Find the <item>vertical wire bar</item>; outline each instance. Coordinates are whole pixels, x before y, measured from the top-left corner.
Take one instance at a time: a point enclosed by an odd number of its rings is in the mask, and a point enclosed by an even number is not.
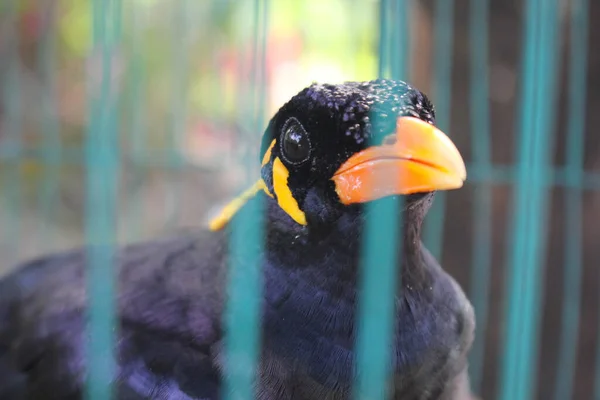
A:
[[[388,397],[389,380],[392,364],[392,355],[389,349],[393,347],[396,299],[401,259],[397,256],[402,253],[403,240],[402,236],[404,200],[392,195],[366,205],[367,218],[365,224],[361,255],[360,295],[358,309],[358,331],[356,345],[356,359],[357,373],[354,390],[354,399],[384,399]],[[390,31],[385,23],[380,23],[380,54],[379,74],[383,74],[389,68],[393,79],[401,79],[407,70],[407,50],[398,48],[399,44],[408,43],[407,8],[406,1],[394,1],[395,15],[392,25],[394,29]],[[393,12],[388,1],[381,1],[380,18],[385,19],[386,14]],[[386,54],[392,42],[391,54]],[[373,114],[373,126],[378,125]]]
[[[5,84],[3,96],[6,112],[6,141],[4,146],[8,149],[10,156],[7,160],[8,164],[6,171],[2,171],[6,178],[7,202],[7,211],[5,215],[6,226],[4,240],[6,259],[3,261],[10,265],[16,263],[19,253],[20,222],[22,197],[21,178],[21,170],[20,166],[23,146],[22,139],[22,93],[20,72],[21,68],[19,49],[20,42],[18,25],[19,21],[18,14],[18,1],[14,0],[8,2],[7,7],[8,21],[11,26],[7,53],[9,57],[8,68],[5,77]]]
[[[264,234],[264,196],[256,196],[243,207],[231,222],[231,231],[229,253],[228,303],[225,318],[226,332],[225,336],[226,366],[224,399],[229,400],[247,400],[254,399],[255,394],[254,390],[259,353],[260,323],[260,311],[262,295],[262,250]],[[266,90],[265,72],[266,46],[268,31],[268,0],[255,0],[254,5],[253,60],[251,76],[251,92],[247,99],[250,104],[255,103],[253,119],[254,134],[264,129],[264,117]],[[247,160],[248,170],[256,166],[251,160]]]
[[[190,0],[177,0],[174,10],[174,30],[172,39],[173,57],[174,62],[172,79],[171,105],[172,105],[169,122],[170,140],[168,148],[168,167],[180,171],[184,161],[181,155],[187,119],[187,90],[189,78],[189,57],[190,31],[189,27],[190,13]],[[182,193],[182,180],[177,178],[173,184],[173,188],[166,193],[166,209],[167,221],[169,225],[175,222],[181,207]]]
[[[568,82],[569,90],[568,94],[569,108],[568,133],[566,147],[566,167],[567,179],[575,185],[566,191],[565,216],[566,220],[565,239],[564,282],[562,309],[562,326],[556,386],[554,394],[556,400],[571,398],[575,373],[578,340],[581,293],[582,245],[582,181],[584,166],[584,133],[585,129],[586,97],[588,14],[588,0],[572,0],[570,4],[570,64]]]
[[[549,77],[540,84],[541,91],[539,95],[547,103],[539,110],[543,113],[538,121],[539,130],[534,147],[534,160],[542,159],[535,164],[543,167],[534,170],[534,180],[540,183],[541,190],[534,191],[533,204],[539,204],[534,222],[535,231],[540,235],[539,240],[534,240],[535,246],[531,248],[536,264],[540,267],[538,272],[534,269],[526,270],[527,278],[526,282],[530,282],[534,290],[525,290],[524,309],[524,325],[525,338],[531,338],[531,346],[525,341],[521,342],[522,351],[530,350],[531,355],[523,359],[523,376],[530,379],[523,379],[524,387],[522,391],[527,399],[532,397],[536,388],[539,345],[539,328],[541,324],[541,305],[543,298],[543,284],[545,273],[544,269],[547,245],[547,237],[548,211],[550,204],[549,182],[553,180],[552,156],[554,148],[554,136],[556,100],[558,88],[558,56],[560,44],[560,9],[558,0],[543,3],[546,7],[541,10],[543,16],[541,54],[539,58]]]
[[[118,172],[118,127],[116,86],[111,68],[114,60],[116,48],[120,38],[121,8],[120,0],[94,0],[92,4],[93,30],[93,55],[100,58],[99,74],[92,73],[88,85],[88,93],[90,104],[89,128],[86,143],[87,181],[86,231],[87,249],[87,284],[89,307],[89,331],[86,394],[89,400],[104,400],[112,398],[113,393],[112,382],[115,371],[114,353],[115,337],[115,291],[113,255],[115,240],[116,201]]]
[[[434,69],[434,89],[436,109],[436,125],[448,135],[450,127],[451,95],[451,82],[453,51],[454,5],[454,0],[436,0],[435,7],[435,21],[434,52],[435,56]],[[425,222],[424,241],[427,247],[434,257],[441,259],[443,247],[443,235],[445,208],[445,192],[436,192],[436,198],[429,212]]]
[[[60,128],[58,116],[58,101],[56,85],[56,11],[57,3],[49,1],[47,15],[43,16],[48,22],[49,29],[42,38],[38,50],[38,61],[43,83],[41,117],[41,130],[43,137],[43,147],[42,154],[44,166],[44,171],[41,190],[39,208],[44,218],[41,229],[38,233],[38,243],[42,243],[46,246],[52,247],[54,235],[50,234],[53,223],[58,196],[61,161],[62,145],[60,137]]]
[[[485,347],[485,334],[487,324],[491,263],[492,217],[492,202],[491,183],[484,181],[476,187],[475,194],[474,225],[474,240],[473,247],[470,285],[472,298],[474,304],[477,327],[477,332],[470,356],[470,379],[473,390],[478,394],[481,389],[484,363]],[[473,169],[479,170],[487,176],[491,168],[491,139],[489,110],[488,43],[489,15],[489,0],[470,0],[470,53],[471,69],[470,73],[471,127],[471,137],[473,150],[474,164]]]
[[[528,195],[529,181],[525,181],[529,168],[527,161],[532,151],[532,135],[533,121],[536,103],[535,82],[535,53],[539,40],[538,30],[539,20],[534,15],[538,6],[538,0],[528,0],[526,14],[525,43],[522,54],[524,75],[522,86],[522,99],[519,142],[519,163],[517,167],[517,180],[518,188],[514,188],[515,216],[517,213],[519,204],[523,209],[520,214],[527,214],[529,211],[521,198],[525,199]],[[519,356],[518,352],[519,346],[518,336],[522,329],[520,325],[520,316],[517,309],[523,300],[521,295],[525,289],[519,271],[516,267],[508,269],[507,289],[508,303],[506,314],[506,328],[504,350],[500,370],[501,374],[498,399],[503,400],[516,399],[518,379]],[[514,216],[513,231],[521,238],[526,232],[528,220]],[[527,249],[524,241],[513,240],[509,245],[513,255],[516,254],[523,255]]]
[[[550,155],[553,139],[552,118],[555,104],[557,27],[558,9],[557,0],[528,0],[527,5],[527,22],[525,30],[523,93],[521,112],[517,181],[514,196],[513,227],[510,244],[507,287],[507,320],[505,338],[505,351],[500,370],[501,376],[499,395],[500,400],[525,400],[531,398],[537,376],[538,331],[545,250],[545,226],[549,204],[548,185],[550,178]]]
[[[362,261],[361,297],[359,305],[359,329],[356,349],[358,370],[355,394],[355,399],[363,400],[378,399],[382,400],[388,397],[388,388],[392,354],[390,350],[393,346],[395,299],[398,280],[398,254],[402,254],[403,242],[400,238],[403,221],[400,203],[398,197],[387,197],[368,205],[366,224],[364,232],[365,240],[362,249]]]

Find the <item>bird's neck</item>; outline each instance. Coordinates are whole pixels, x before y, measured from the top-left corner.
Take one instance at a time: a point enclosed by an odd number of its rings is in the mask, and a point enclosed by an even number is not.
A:
[[[297,274],[297,278],[312,281],[307,283],[318,285],[325,285],[331,281],[346,281],[355,288],[358,276],[360,253],[364,245],[365,215],[362,210],[354,209],[342,214],[334,223],[327,227],[314,230],[310,227],[296,224],[272,199],[268,200],[267,242],[267,253],[271,259],[269,264],[276,268],[287,269]],[[403,245],[398,247],[398,258],[402,266],[402,283],[413,287],[428,284],[426,266],[423,260],[423,250],[420,236],[424,213],[421,208],[406,208],[398,222],[403,225],[402,236]]]
[[[313,381],[324,383],[333,377],[335,381],[349,383],[352,378],[353,347],[355,340],[356,325],[355,321],[359,291],[359,271],[365,219],[363,213],[348,213],[341,216],[327,231],[311,232],[309,228],[296,225],[272,202],[268,205],[269,213],[264,289],[264,351],[277,360],[293,359]],[[419,238],[421,221],[412,214],[414,210],[408,209],[404,219],[404,246],[397,246],[402,262],[401,289],[400,295],[406,301],[398,301],[398,324],[408,330],[402,335],[410,335],[412,331],[406,327],[414,323],[411,312],[402,311],[401,304],[410,304],[414,308],[428,303],[432,279],[429,268],[423,259],[423,250]],[[400,351],[404,358],[395,361],[395,369],[402,371],[404,364],[416,363],[424,343],[420,335],[413,340],[406,341],[417,345]],[[396,345],[401,347],[403,342],[399,341]]]

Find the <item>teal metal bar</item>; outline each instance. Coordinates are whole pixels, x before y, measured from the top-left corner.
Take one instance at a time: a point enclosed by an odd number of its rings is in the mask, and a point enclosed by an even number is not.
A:
[[[225,317],[225,339],[226,361],[225,388],[224,399],[229,400],[250,400],[255,398],[255,383],[260,346],[259,340],[261,327],[260,312],[262,297],[262,284],[263,240],[265,232],[263,214],[265,210],[263,196],[257,196],[241,209],[232,221],[230,241],[228,301]],[[257,139],[256,135],[264,130],[264,119],[266,82],[264,80],[266,42],[268,33],[268,0],[255,0],[254,6],[253,59],[251,92],[248,97],[249,103],[257,102],[253,119],[254,134],[251,139],[254,143]],[[255,160],[248,160],[248,171],[256,167]]]
[[[43,136],[43,152],[42,156],[44,171],[39,200],[39,209],[44,219],[36,241],[52,248],[54,240],[54,235],[50,233],[53,226],[55,212],[59,195],[59,182],[62,152],[60,134],[60,127],[58,117],[58,100],[56,85],[56,23],[54,22],[56,13],[56,4],[49,2],[46,6],[48,10],[48,18],[52,21],[48,24],[49,30],[42,38],[38,50],[38,65],[43,84],[41,115],[41,124],[40,128]]]
[[[354,390],[354,399],[375,400],[387,398],[391,368],[391,351],[395,329],[395,299],[397,294],[401,259],[397,258],[402,252],[403,241],[402,234],[404,201],[396,197],[388,197],[366,205],[367,216],[361,258],[360,294],[358,310],[358,334],[356,344],[356,365],[357,373]],[[406,21],[408,7],[405,1],[394,1],[394,5],[387,1],[382,1],[380,5],[380,59],[379,70],[380,76],[390,69],[392,79],[400,79],[407,70],[407,50],[398,48],[400,44],[408,43],[409,30]],[[388,15],[393,15],[397,20],[391,21],[394,29],[390,31],[385,21]],[[391,44],[391,54],[386,54]],[[372,119],[378,117],[373,114]]]
[[[524,400],[532,398],[537,375],[538,331],[546,239],[545,232],[549,202],[547,182],[550,169],[553,132],[553,120],[556,90],[556,54],[558,30],[558,6],[556,0],[528,0],[526,11],[525,44],[524,48],[521,117],[519,132],[518,172],[514,196],[514,206],[509,247],[509,263],[508,268],[505,349],[500,368],[499,400]]]
[[[488,316],[488,304],[490,281],[491,262],[492,220],[492,197],[491,188],[492,182],[488,181],[479,182],[475,189],[474,210],[473,222],[474,226],[470,290],[476,317],[477,333],[471,350],[469,370],[472,389],[475,393],[480,393],[484,366],[485,346],[485,338]],[[470,0],[470,7],[470,85],[470,103],[471,135],[474,164],[469,171],[477,170],[487,172],[491,169],[491,142],[489,100],[489,81],[488,72],[489,68],[488,49],[489,9],[489,0]]]
[[[89,307],[89,331],[86,394],[89,400],[106,400],[113,397],[112,381],[115,375],[114,347],[116,334],[114,264],[113,252],[116,240],[117,186],[119,170],[118,147],[118,124],[117,85],[115,85],[112,64],[120,37],[121,25],[121,4],[119,0],[94,0],[92,4],[93,30],[93,55],[99,56],[101,68],[99,77],[91,74],[88,87],[90,106],[89,127],[86,143],[87,179],[86,228],[87,260],[87,284]]]
[[[22,183],[20,168],[23,145],[22,138],[22,122],[23,114],[22,109],[21,64],[19,53],[19,28],[18,1],[13,0],[5,4],[9,27],[8,53],[10,59],[5,77],[3,98],[6,109],[6,121],[5,130],[6,138],[3,147],[10,149],[12,157],[6,161],[10,164],[0,173],[5,178],[6,190],[5,230],[3,240],[6,257],[4,261],[10,265],[16,263],[19,257],[19,242],[21,225]]]
[[[556,385],[554,395],[555,400],[573,398],[573,383],[575,374],[580,316],[583,232],[582,219],[582,193],[581,186],[584,167],[584,135],[585,131],[588,25],[589,0],[575,0],[570,3],[570,63],[568,83],[569,91],[569,112],[566,161],[566,168],[568,179],[578,186],[568,190],[566,194],[565,210],[566,226],[565,233],[564,295],[562,306],[562,329]]]
[[[435,9],[434,62],[434,90],[436,110],[436,125],[448,135],[450,130],[451,94],[452,87],[451,82],[453,51],[454,9],[454,0],[436,0]],[[445,214],[446,193],[439,191],[426,219],[423,236],[425,244],[434,257],[441,259],[443,247],[443,233]]]
[[[358,400],[382,400],[387,398],[387,391],[391,369],[391,352],[394,330],[395,301],[399,271],[397,265],[401,261],[397,256],[402,250],[401,228],[403,224],[400,200],[394,197],[388,197],[368,206],[369,217],[366,221],[365,238],[362,253],[363,263],[361,285],[361,297],[359,307],[359,328],[356,349],[358,371],[354,398]]]
[[[533,131],[535,118],[539,116],[540,111],[536,109],[540,100],[536,93],[536,75],[537,49],[540,43],[539,32],[541,23],[535,14],[540,1],[534,0],[528,0],[527,5],[526,42],[523,48],[523,69],[525,74],[522,84],[522,98],[521,115],[519,163],[517,171],[517,186],[514,190],[513,232],[522,239],[528,228],[526,224],[531,222],[527,215],[531,211],[525,202],[526,198],[530,195],[527,191],[532,180],[529,176],[529,171],[531,167],[527,161],[531,156],[534,144],[532,136],[538,132]],[[522,397],[524,384],[520,382],[522,372],[520,364],[520,344],[519,336],[523,334],[522,319],[519,308],[523,302],[522,293],[526,289],[522,272],[526,268],[537,267],[532,262],[530,251],[531,243],[517,242],[513,239],[508,246],[515,246],[511,250],[510,263],[508,271],[507,290],[508,302],[505,320],[506,327],[504,353],[502,357],[499,400],[517,399],[517,395],[520,391]],[[521,256],[524,265],[518,266],[517,255]]]

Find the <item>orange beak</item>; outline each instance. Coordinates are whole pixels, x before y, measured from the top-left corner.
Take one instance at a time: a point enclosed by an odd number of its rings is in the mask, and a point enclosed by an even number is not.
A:
[[[332,178],[335,183],[338,196],[343,204],[362,203],[393,195],[406,195],[414,193],[461,188],[466,178],[466,170],[464,162],[454,143],[441,131],[434,126],[417,118],[409,117],[402,117],[397,120],[396,131],[390,143],[368,148],[350,157],[338,170]]]

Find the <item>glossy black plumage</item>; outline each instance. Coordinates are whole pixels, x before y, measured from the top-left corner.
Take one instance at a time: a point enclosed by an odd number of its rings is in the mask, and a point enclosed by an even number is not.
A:
[[[286,165],[290,171],[289,185],[308,221],[307,226],[298,225],[270,198],[260,193],[267,203],[267,233],[265,245],[262,353],[258,389],[260,400],[347,399],[351,388],[358,260],[365,215],[363,206],[341,206],[328,179],[346,158],[389,133],[397,115],[413,115],[433,123],[433,108],[421,93],[400,82],[376,81],[341,85],[312,85],[288,102],[271,121],[263,140],[263,155],[289,116],[296,117],[311,135],[311,161],[298,166]],[[226,274],[228,230],[216,232],[201,231],[169,239],[126,247],[118,253],[120,338],[118,345],[119,375],[116,380],[119,399],[219,399],[222,330],[220,325]],[[83,342],[83,312],[85,308],[84,259],[80,250],[31,261],[0,283],[0,399],[74,399],[80,397],[84,371]],[[405,214],[402,290],[397,299],[396,346],[391,350],[396,373],[392,385],[395,399],[459,399],[466,388],[466,355],[473,336],[474,322],[471,306],[454,280],[444,272],[419,242],[420,225],[434,195],[408,195]],[[270,163],[261,171],[268,188],[272,188]],[[372,112],[389,115],[372,126]],[[281,155],[275,145],[272,157]],[[382,103],[389,98],[391,106]]]

